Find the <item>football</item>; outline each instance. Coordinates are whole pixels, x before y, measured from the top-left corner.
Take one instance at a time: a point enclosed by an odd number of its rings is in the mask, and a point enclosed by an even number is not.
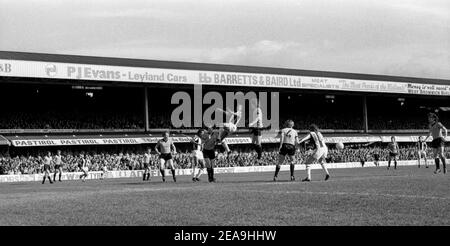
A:
[[[337,144],[336,142],[336,148],[340,150],[344,149],[344,144],[342,142],[338,142]]]

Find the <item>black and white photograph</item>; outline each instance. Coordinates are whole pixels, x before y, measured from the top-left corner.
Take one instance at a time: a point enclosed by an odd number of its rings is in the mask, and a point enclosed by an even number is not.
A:
[[[218,241],[276,241],[285,236],[278,227],[345,226],[450,226],[450,135],[450,0],[96,0],[0,0],[0,226],[117,226],[172,227],[160,240],[176,242],[195,241],[202,244]]]

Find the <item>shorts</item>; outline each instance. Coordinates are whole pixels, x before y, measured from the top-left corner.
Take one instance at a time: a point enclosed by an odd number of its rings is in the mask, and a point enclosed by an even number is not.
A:
[[[143,164],[144,168],[145,169],[149,169],[150,168],[150,164],[149,163],[145,163]]]
[[[251,132],[253,135],[254,136],[262,136],[262,132],[260,128],[252,128]]]
[[[445,139],[441,137],[439,138],[433,139],[431,143],[431,147],[437,149],[437,148],[444,147],[445,143]]]
[[[390,152],[389,155],[390,157],[394,157],[398,156],[398,153]]]
[[[61,165],[55,165],[54,169],[55,167],[55,170],[57,170],[61,168]]]
[[[319,160],[322,158],[326,158],[328,154],[328,148],[324,147],[316,149],[312,155],[314,159]]]
[[[294,145],[285,143],[283,143],[279,153],[280,155],[285,156],[285,155],[294,156],[295,154],[296,149]]]
[[[51,168],[50,165],[45,164],[43,168],[44,168],[44,171],[50,171]]]
[[[204,159],[205,158],[212,160],[216,158],[216,154],[214,149],[210,150],[204,149],[203,152]]]
[[[202,151],[198,150],[194,150],[192,154],[193,154],[193,157],[195,157],[200,160],[204,159],[204,157]]]
[[[159,159],[165,159],[163,160],[167,161],[172,159],[172,157],[171,153],[161,153],[159,157]]]
[[[426,151],[418,151],[418,156],[420,157],[424,156],[422,157],[426,157]]]
[[[88,167],[85,167],[81,168],[83,172],[87,173],[88,171]]]

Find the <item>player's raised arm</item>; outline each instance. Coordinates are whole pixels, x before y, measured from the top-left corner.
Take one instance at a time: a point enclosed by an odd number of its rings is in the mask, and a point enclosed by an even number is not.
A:
[[[298,144],[300,144],[310,139],[311,138],[311,134],[308,133],[308,134],[299,141]]]
[[[232,112],[227,110],[227,111],[224,110],[220,108],[217,108],[216,110],[226,114],[228,115],[231,114],[235,114]]]

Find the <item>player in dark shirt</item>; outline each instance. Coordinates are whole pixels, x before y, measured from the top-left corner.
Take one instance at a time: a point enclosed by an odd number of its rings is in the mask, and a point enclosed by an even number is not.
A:
[[[203,156],[205,161],[205,165],[207,169],[208,177],[209,182],[216,182],[216,179],[214,178],[215,158],[216,160],[215,145],[221,142],[220,137],[220,132],[217,130],[213,130],[210,126],[204,133],[202,139],[203,143]]]
[[[160,170],[162,177],[163,182],[165,182],[165,172],[166,164],[171,170],[174,182],[176,182],[175,170],[172,158],[172,153],[174,154],[176,153],[176,149],[174,145],[172,140],[169,137],[169,132],[167,131],[163,133],[163,139],[159,140],[155,147],[155,151],[159,154],[160,166]]]
[[[399,147],[394,136],[392,136],[391,139],[391,144],[390,142],[388,146],[389,152],[388,161],[388,165],[387,169],[391,168],[390,167],[391,161],[393,158],[394,162],[394,169],[398,168],[397,167],[397,161],[399,153]]]
[[[373,155],[374,161],[374,165],[378,167],[379,165],[379,159],[380,157],[378,153],[376,151]]]

